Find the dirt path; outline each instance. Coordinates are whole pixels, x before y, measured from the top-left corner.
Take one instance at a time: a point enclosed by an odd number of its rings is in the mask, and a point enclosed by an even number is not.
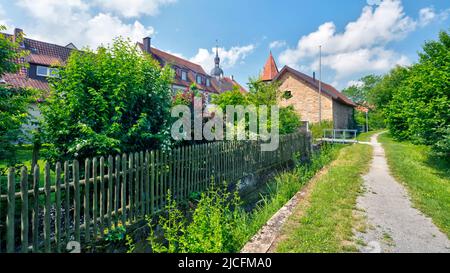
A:
[[[417,209],[413,208],[406,189],[390,175],[383,147],[377,140],[379,134],[373,136],[370,143],[374,148],[374,158],[369,172],[364,178],[364,182],[366,193],[358,198],[358,208],[364,210],[367,217],[368,225],[366,233],[358,233],[356,237],[366,245],[361,247],[360,251],[365,253],[376,252],[410,253],[425,252],[438,253],[443,252],[450,253],[450,242],[446,235],[439,231],[432,221],[421,213]]]

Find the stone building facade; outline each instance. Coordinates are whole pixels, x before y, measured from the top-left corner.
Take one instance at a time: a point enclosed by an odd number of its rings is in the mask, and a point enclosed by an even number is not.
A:
[[[347,129],[354,128],[353,112],[356,105],[348,98],[332,86],[322,82],[321,103],[319,101],[319,81],[290,67],[286,66],[280,71],[277,70],[276,64],[271,53],[265,66],[263,74],[261,78],[264,81],[277,81],[280,85],[279,90],[280,94],[279,99],[279,106],[284,107],[293,106],[295,110],[300,116],[303,121],[311,123],[318,123],[320,119],[319,111],[319,105],[321,104],[321,115],[323,121],[332,121],[335,129]]]

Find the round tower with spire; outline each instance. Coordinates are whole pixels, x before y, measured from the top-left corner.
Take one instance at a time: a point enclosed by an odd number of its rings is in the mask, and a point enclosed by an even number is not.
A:
[[[218,41],[216,41],[216,55],[214,60],[215,62],[215,66],[212,70],[210,74],[211,74],[211,76],[218,78],[218,79],[223,77],[224,73],[222,69],[220,67],[220,63],[219,50]]]

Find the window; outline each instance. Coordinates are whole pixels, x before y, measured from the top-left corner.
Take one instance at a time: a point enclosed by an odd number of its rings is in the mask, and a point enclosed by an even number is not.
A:
[[[208,77],[206,80],[206,86],[209,87],[210,87],[211,83],[210,84],[210,80]]]
[[[181,78],[183,81],[187,81],[187,72],[182,70],[181,73]]]
[[[291,99],[293,96],[292,97],[292,92],[290,91],[285,91],[283,94],[283,98],[287,100]]]
[[[48,77],[57,77],[59,72],[60,71],[56,68],[51,68],[43,66],[37,66],[36,74],[39,76]]]
[[[197,84],[202,84],[202,77],[199,75],[198,74],[196,78]]]

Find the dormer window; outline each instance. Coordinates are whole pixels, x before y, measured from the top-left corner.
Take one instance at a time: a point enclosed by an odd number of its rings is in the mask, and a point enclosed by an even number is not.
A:
[[[43,66],[37,66],[36,73],[37,76],[48,77],[57,77],[59,72],[60,71],[56,68],[52,68]]]
[[[209,87],[210,87],[211,83],[209,78],[207,78],[206,81],[206,86]]]
[[[183,70],[181,72],[181,80],[186,81],[187,81],[187,72]]]
[[[197,75],[196,80],[197,84],[202,84],[202,76],[201,75]]]

